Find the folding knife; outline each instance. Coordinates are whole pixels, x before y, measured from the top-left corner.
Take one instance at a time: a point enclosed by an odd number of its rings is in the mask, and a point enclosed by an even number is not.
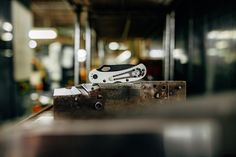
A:
[[[89,79],[91,83],[113,83],[120,82],[118,83],[125,82],[129,82],[136,81],[141,79],[145,76],[147,71],[145,65],[141,63],[137,65],[128,64],[110,65],[104,65],[97,69],[90,71],[89,75]]]

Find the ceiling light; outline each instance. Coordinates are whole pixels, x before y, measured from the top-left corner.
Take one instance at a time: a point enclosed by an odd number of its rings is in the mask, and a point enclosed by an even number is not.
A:
[[[29,31],[28,35],[30,39],[55,39],[57,37],[57,33],[55,29],[43,28],[35,28],[37,29],[33,29]]]
[[[109,49],[113,50],[117,50],[119,47],[119,43],[115,42],[111,42],[110,44],[109,42]]]
[[[229,30],[219,31],[215,30],[217,31],[212,31],[207,34],[207,38],[210,39],[216,39],[220,40],[231,39],[236,39],[236,30]]]
[[[186,64],[188,61],[188,57],[185,53],[183,49],[174,49],[173,54],[174,59],[179,60],[181,64]]]
[[[208,57],[209,56],[218,56],[218,52],[217,49],[213,48],[211,48],[207,50]]]
[[[9,32],[12,31],[13,27],[11,23],[7,22],[4,22],[2,26],[2,27],[4,30]]]
[[[4,41],[11,41],[13,38],[13,34],[8,32],[5,32],[7,33],[4,33],[1,35],[1,39]]]
[[[164,51],[162,50],[154,49],[149,52],[149,56],[152,58],[164,58]]]
[[[37,47],[37,42],[34,40],[30,40],[28,44],[29,47],[32,48],[32,49]]]
[[[170,127],[166,127],[164,130],[164,135],[165,137],[173,139],[178,138],[182,139],[186,138],[190,139],[192,136],[193,131],[192,131],[190,127],[186,126],[182,127],[184,126],[180,127],[176,126],[172,126]]]
[[[119,62],[123,62],[127,60],[131,57],[131,52],[128,50],[127,50],[123,52],[115,59]]]
[[[79,49],[77,52],[77,58],[78,62],[84,62],[86,60],[86,56],[87,54],[86,50],[82,49]]]
[[[229,43],[226,41],[219,41],[215,43],[215,47],[218,49],[224,49],[229,47]]]

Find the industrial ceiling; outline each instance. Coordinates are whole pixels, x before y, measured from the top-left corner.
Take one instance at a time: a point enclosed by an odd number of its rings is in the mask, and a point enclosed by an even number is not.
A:
[[[86,1],[76,0],[72,0],[76,6],[84,5],[88,4],[89,8],[89,18],[90,24],[96,31],[99,37],[114,38],[124,39],[129,38],[138,37],[145,38],[153,36],[162,38],[162,34],[165,23],[165,17],[167,12],[170,11],[170,7],[174,4],[172,0],[94,0]]]
[[[74,25],[75,15],[70,5],[67,1],[61,0],[32,0],[31,5],[31,9],[33,13],[34,17],[34,25],[37,27],[51,27],[49,26],[57,27],[68,26],[72,26]]]
[[[125,38],[142,37],[140,38],[157,37],[155,38],[161,37],[164,29],[165,23],[166,14],[173,10],[177,10],[182,13],[180,15],[182,19],[188,16],[188,12],[190,12],[192,16],[197,16],[201,17],[205,13],[209,12],[209,10],[218,10],[218,12],[221,12],[220,7],[226,3],[230,3],[234,4],[234,0],[221,1],[209,0],[32,0],[32,4],[31,7],[34,14],[34,22],[35,26],[51,26],[55,27],[68,26],[73,27],[75,22],[76,14],[75,10],[79,7],[84,5],[88,7],[89,15],[89,21],[91,26],[97,33],[98,37],[111,38],[118,38],[120,39]],[[227,6],[233,6],[232,4]]]
[[[110,38],[117,38],[122,39],[138,37],[142,38],[155,37],[162,37],[162,33],[164,28],[166,14],[171,11],[171,8],[177,4],[178,0],[110,0],[46,0],[32,0],[32,4],[31,7],[35,17],[34,22],[36,26],[73,26],[75,21],[75,15],[74,10],[82,5],[88,6],[89,16],[89,22],[91,26],[96,32],[99,37]]]

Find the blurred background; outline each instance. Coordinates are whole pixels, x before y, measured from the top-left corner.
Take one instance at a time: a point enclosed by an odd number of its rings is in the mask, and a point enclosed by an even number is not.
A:
[[[0,122],[31,114],[40,110],[45,106],[52,104],[52,93],[55,88],[71,86],[76,84],[88,82],[87,74],[91,70],[105,64],[133,64],[144,63],[147,68],[147,74],[144,80],[187,80],[187,96],[208,95],[236,89],[236,6],[233,0],[222,1],[204,0],[0,0]]]

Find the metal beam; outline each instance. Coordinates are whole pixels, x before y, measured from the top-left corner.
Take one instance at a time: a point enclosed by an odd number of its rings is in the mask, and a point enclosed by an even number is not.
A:
[[[91,69],[91,27],[90,29],[88,22],[85,29],[85,48],[87,53],[86,62],[86,72],[87,76],[86,79],[88,83],[89,81],[88,75]]]
[[[170,53],[169,54],[170,50],[170,45],[169,47],[170,43],[170,16],[171,15],[167,14],[166,19],[166,26],[164,34],[164,58],[165,56],[164,61],[164,78],[166,81],[169,80],[169,67],[170,59],[169,61],[170,57],[169,59]]]
[[[77,53],[80,47],[80,28],[79,19],[77,16],[75,23],[75,30],[74,45],[74,84],[77,85],[79,84],[79,75],[80,71],[79,68],[80,70],[79,66],[78,55]]]
[[[128,36],[129,31],[131,22],[130,18],[128,17],[126,20],[125,27],[124,25],[124,30],[122,34],[122,39],[126,39]]]
[[[170,56],[169,54],[170,60],[170,80],[173,80],[174,78],[174,57],[175,41],[175,14],[173,11],[170,15]]]
[[[166,26],[164,34],[164,46],[163,44],[165,56],[164,61],[164,79],[167,80],[173,80],[174,78],[174,58],[175,40],[175,13],[173,12],[169,14],[167,14],[166,19]]]

